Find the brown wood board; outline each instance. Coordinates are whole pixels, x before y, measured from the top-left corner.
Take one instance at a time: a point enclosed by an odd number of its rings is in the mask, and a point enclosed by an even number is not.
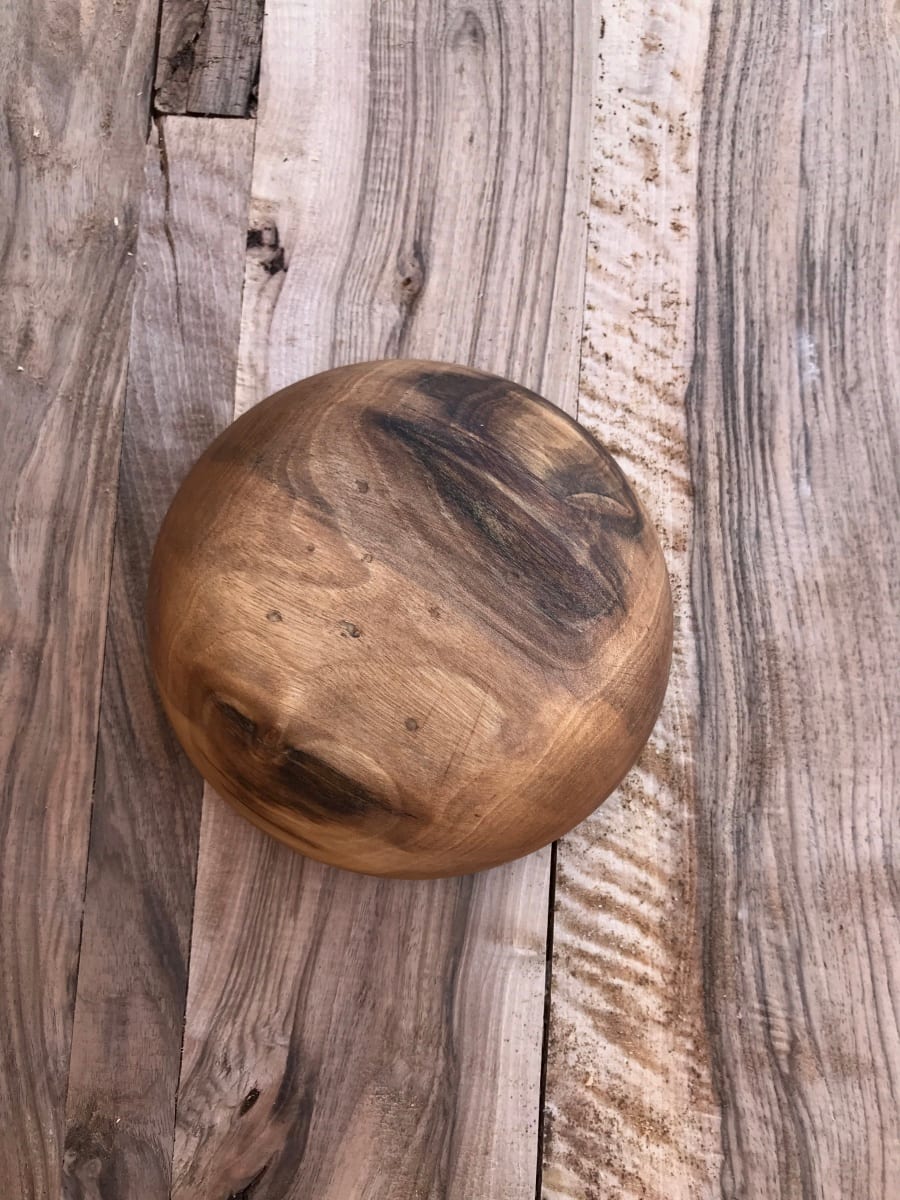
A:
[[[896,12],[873,1],[809,0],[729,6],[707,0],[436,4],[269,2],[257,123],[186,116],[147,121],[155,75],[159,111],[252,113],[261,11],[254,3],[164,3],[155,54],[156,4],[124,1],[111,7],[6,5],[0,14],[4,227],[0,324],[0,668],[3,862],[0,866],[0,1178],[16,1200],[223,1197],[423,1200],[778,1199],[893,1200],[900,1169],[896,1131],[898,924],[896,877],[897,441],[900,65]],[[668,703],[641,761],[607,805],[561,842],[549,940],[550,854],[472,877],[417,883],[362,879],[317,866],[266,839],[209,792],[203,798],[149,692],[141,640],[142,575],[162,511],[191,459],[236,408],[323,367],[380,355],[455,359],[519,379],[578,417],[612,447],[660,530],[674,587],[677,644]],[[126,385],[133,272],[139,272]],[[144,226],[136,243],[145,159]]]
[[[699,680],[698,885],[704,1014],[722,1130],[721,1190],[725,1195],[890,1197],[900,1178],[898,1107],[900,930],[893,846],[898,820],[897,751],[898,567],[897,381],[900,376],[900,135],[900,62],[896,13],[877,3],[829,2],[717,10],[711,31],[699,159],[699,245],[694,358],[687,398],[695,503],[691,576]]]
[[[253,129],[250,122],[173,117],[157,119],[147,150],[130,355],[88,870],[69,1085],[64,1180],[67,1198],[91,1198],[100,1179],[102,1196],[168,1197],[176,1095],[181,1048],[202,783],[182,753],[158,704],[147,669],[145,649],[145,599],[148,564],[157,529],[174,490],[197,455],[229,420],[234,386]]]
[[[710,1072],[702,1003],[697,897],[695,756],[698,697],[691,603],[692,487],[684,400],[693,351],[697,239],[697,162],[710,4],[689,0],[668,6],[664,17],[643,3],[626,0],[606,7],[599,47],[591,159],[591,201],[579,420],[604,438],[649,507],[661,536],[673,590],[676,630],[673,666],[664,711],[638,764],[612,799],[558,844],[543,1152],[543,1195],[549,1200],[612,1196],[683,1200],[712,1195],[720,1158],[719,1119]]]
[[[6,1193],[20,1200],[58,1196],[68,1062],[88,835],[134,262],[146,125],[148,73],[152,58],[156,10],[151,0],[124,0],[110,12],[61,7],[37,21],[34,6],[11,0],[0,10],[0,209],[3,224],[0,245],[0,594],[0,773],[0,1107],[0,1173]]]
[[[155,110],[161,114],[215,115],[241,117],[252,115],[255,109],[265,0],[161,0],[160,22],[154,97]]]
[[[900,1045],[895,1001],[899,948],[891,830],[896,827],[897,631],[897,263],[900,82],[896,22],[879,5],[795,4],[785,9],[683,3],[661,14],[627,3],[607,9],[601,106],[595,119],[592,231],[580,415],[614,436],[622,461],[659,516],[680,614],[672,687],[662,719],[638,768],[614,800],[559,846],[546,1108],[544,1191],[546,1197],[889,1197],[900,1175],[894,1114]]]

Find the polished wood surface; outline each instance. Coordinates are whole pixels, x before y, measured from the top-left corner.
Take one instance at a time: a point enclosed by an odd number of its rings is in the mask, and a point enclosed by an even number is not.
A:
[[[497,377],[453,366],[396,360],[337,369],[287,389],[250,410],[217,439],[188,476],[166,517],[153,558],[148,605],[152,664],[163,701],[186,750],[213,786],[264,829],[317,860],[367,873],[417,878],[468,873],[516,858],[551,842],[596,808],[629,769],[651,729],[664,693],[671,648],[671,605],[667,575],[654,529],[613,459],[578,425],[538,396]]]

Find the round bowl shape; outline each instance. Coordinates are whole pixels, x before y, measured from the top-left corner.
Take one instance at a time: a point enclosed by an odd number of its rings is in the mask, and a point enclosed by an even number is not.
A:
[[[458,366],[417,361],[381,361],[332,370],[286,388],[245,413],[208,448],[189,473],[162,524],[151,568],[148,609],[152,669],[169,718],[189,756],[211,785],[255,824],[311,858],[364,873],[413,878],[460,874],[487,868],[535,850],[564,834],[606,798],[631,766],[652,729],[664,694],[671,654],[672,616],[668,578],[655,531],[615,461],[583,428],[537,395],[507,380]]]

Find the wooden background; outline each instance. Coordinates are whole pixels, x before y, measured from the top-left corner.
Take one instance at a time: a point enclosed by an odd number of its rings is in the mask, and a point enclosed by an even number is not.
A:
[[[0,1189],[13,1200],[533,1200],[892,1200],[900,1194],[900,887],[897,874],[900,580],[900,9],[887,0],[267,0],[148,0],[7,0],[0,11],[0,760]],[[328,365],[392,355],[442,357],[509,374],[575,414],[609,444],[647,502],[664,539],[676,601],[676,655],[666,708],[639,765],[607,805],[553,849],[481,876],[419,884],[363,879],[309,863],[263,837],[207,793],[174,742],[149,686],[143,646],[143,589],[152,539],[180,477],[218,428],[269,391]]]

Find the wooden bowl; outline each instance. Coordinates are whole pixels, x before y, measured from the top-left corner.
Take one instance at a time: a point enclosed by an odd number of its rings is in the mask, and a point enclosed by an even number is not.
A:
[[[536,394],[506,380],[458,366],[416,361],[381,361],[332,370],[288,387],[244,414],[213,443],[188,474],[164,521],[152,561],[148,608],[152,667],[166,711],[187,753],[212,786],[255,824],[311,858],[367,874],[417,878],[469,873],[524,855],[561,836],[602,802],[630,768],[652,729],[664,694],[670,661],[673,616],[667,574],[655,531],[615,461],[584,429]]]

